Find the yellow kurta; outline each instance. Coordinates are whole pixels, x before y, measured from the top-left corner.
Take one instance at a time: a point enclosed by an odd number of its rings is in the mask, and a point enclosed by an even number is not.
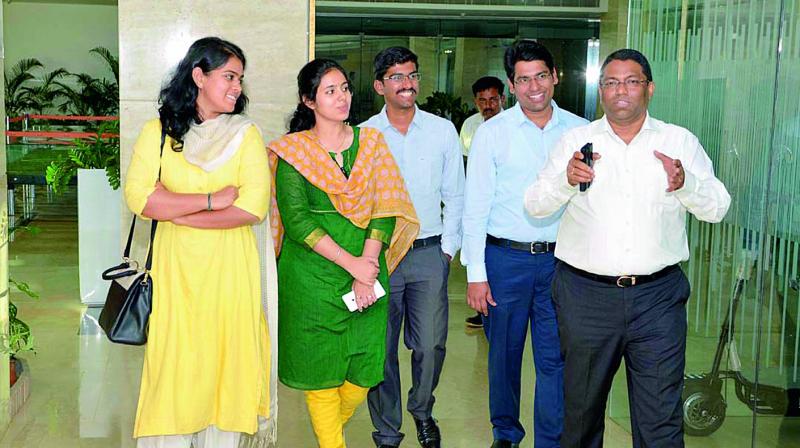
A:
[[[198,229],[159,221],[155,239],[152,275],[155,288],[134,433],[134,437],[194,433],[212,425],[226,431],[253,433],[257,430],[257,415],[269,417],[270,342],[261,302],[260,269],[255,237],[250,226],[227,229]],[[239,196],[233,205],[262,219],[267,214],[270,182],[267,154],[261,135],[254,125],[245,134],[237,153],[221,167],[210,173],[186,162],[182,153],[172,151],[169,136],[161,158],[161,181],[168,190],[177,193],[202,193],[215,192],[229,185],[238,186]],[[125,196],[130,210],[140,215],[156,182],[159,164],[160,122],[154,119],[145,125],[135,146],[125,185]]]

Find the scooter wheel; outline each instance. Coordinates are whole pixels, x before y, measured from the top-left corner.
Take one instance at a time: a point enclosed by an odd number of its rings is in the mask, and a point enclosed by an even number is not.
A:
[[[712,389],[704,382],[693,382],[687,381],[682,395],[683,407],[683,416],[684,430],[685,434],[693,436],[707,436],[719,429],[725,419],[726,405],[724,400],[720,392]]]

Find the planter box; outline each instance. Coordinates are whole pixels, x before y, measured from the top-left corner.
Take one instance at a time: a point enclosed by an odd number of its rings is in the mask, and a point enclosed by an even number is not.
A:
[[[28,364],[24,360],[17,358],[23,367],[22,372],[19,376],[14,384],[10,389],[8,411],[9,422],[18,413],[30,396],[31,390],[31,375]]]
[[[79,243],[79,268],[80,294],[82,303],[92,306],[102,306],[105,301],[110,282],[101,279],[101,274],[104,270],[121,262],[120,235],[120,190],[113,190],[108,183],[105,171],[100,169],[78,169],[78,211]]]

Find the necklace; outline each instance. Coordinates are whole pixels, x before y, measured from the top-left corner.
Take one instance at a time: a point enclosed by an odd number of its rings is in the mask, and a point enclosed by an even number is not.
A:
[[[319,134],[313,129],[312,130],[322,148],[332,155],[334,160],[347,178],[347,173],[345,169],[346,162],[349,162],[350,154],[346,154],[347,160],[344,159],[345,154],[342,154],[346,151],[341,149],[348,135],[345,128],[341,138],[337,145],[332,148],[333,150],[325,144]]]
[[[312,128],[312,131],[316,137],[320,144],[326,151],[330,153],[335,153],[337,154],[341,151],[336,151],[341,149],[346,139],[348,134],[344,128],[343,130],[341,138],[336,146],[330,147],[324,143],[321,136]]]

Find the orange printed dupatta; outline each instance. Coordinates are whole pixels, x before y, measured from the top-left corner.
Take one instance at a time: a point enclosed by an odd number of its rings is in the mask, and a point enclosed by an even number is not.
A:
[[[269,157],[272,174],[271,205],[271,224],[275,245],[276,255],[280,253],[284,231],[277,205],[275,181],[278,157],[290,164],[309,182],[327,194],[336,210],[357,227],[365,229],[373,218],[395,217],[396,221],[386,258],[389,273],[393,271],[411,247],[419,232],[419,222],[398,167],[379,131],[371,128],[361,128],[359,134],[359,150],[349,178],[345,177],[334,161],[309,130],[288,134],[269,143]]]

